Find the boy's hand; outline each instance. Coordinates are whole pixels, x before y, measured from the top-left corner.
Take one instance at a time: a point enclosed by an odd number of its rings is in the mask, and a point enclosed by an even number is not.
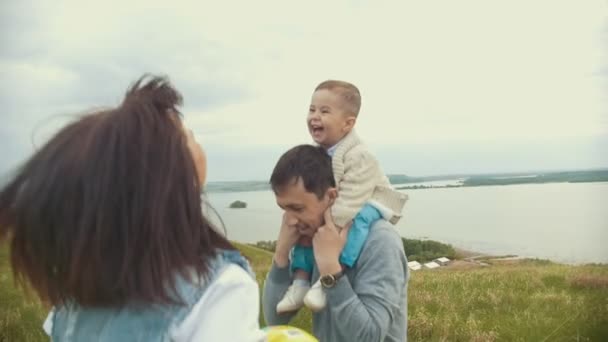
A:
[[[285,212],[282,219],[282,223],[277,241],[276,243],[274,259],[276,265],[281,268],[286,267],[289,263],[289,254],[292,248],[296,243],[300,237],[300,235],[297,229],[294,225],[289,225],[287,221],[287,216]]]
[[[339,262],[340,255],[346,243],[349,230],[350,230],[351,223],[347,224],[342,230],[336,227],[333,221],[330,208],[329,208],[324,212],[325,224],[318,229],[313,238],[313,247],[315,259],[318,267],[320,275],[333,274],[340,272],[342,268]]]

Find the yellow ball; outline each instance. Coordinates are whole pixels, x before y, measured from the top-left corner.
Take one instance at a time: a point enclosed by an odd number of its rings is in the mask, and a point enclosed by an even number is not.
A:
[[[267,333],[267,341],[270,342],[319,342],[316,338],[303,330],[295,327],[283,325],[277,326],[269,326],[262,329]]]

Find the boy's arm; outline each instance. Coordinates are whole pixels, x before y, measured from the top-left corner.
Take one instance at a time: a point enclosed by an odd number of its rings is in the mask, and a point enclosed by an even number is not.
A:
[[[358,148],[351,151],[345,156],[344,167],[344,175],[341,179],[337,179],[338,195],[335,202],[332,207],[332,214],[335,224],[340,227],[344,227],[349,221],[353,219],[366,202],[371,196],[378,181],[383,175],[378,162],[374,156],[365,148]]]
[[[297,311],[283,314],[278,314],[275,307],[285,294],[292,281],[288,265],[282,268],[277,266],[274,260],[264,283],[262,301],[263,314],[267,325],[286,325],[296,315]]]

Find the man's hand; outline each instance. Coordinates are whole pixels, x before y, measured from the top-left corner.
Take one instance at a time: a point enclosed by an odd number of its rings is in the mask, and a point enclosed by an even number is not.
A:
[[[296,243],[300,237],[300,235],[297,229],[294,225],[290,225],[287,219],[287,215],[288,214],[284,213],[278,239],[276,243],[274,259],[276,265],[281,268],[286,267],[289,263],[289,254],[292,248]]]
[[[318,229],[313,238],[313,247],[315,259],[318,267],[320,275],[333,274],[340,272],[342,269],[339,260],[340,255],[346,243],[349,230],[350,230],[350,222],[347,226],[340,230],[334,224],[330,208],[329,208],[324,212],[325,224]]]

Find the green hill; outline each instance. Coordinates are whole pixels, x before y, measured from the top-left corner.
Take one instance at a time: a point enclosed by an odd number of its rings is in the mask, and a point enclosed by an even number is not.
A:
[[[526,176],[516,177],[499,177],[481,176],[471,177],[465,180],[463,184],[465,186],[477,186],[500,185],[527,184],[552,183],[561,182],[581,183],[584,182],[608,182],[608,170],[591,170],[588,171],[557,172]]]
[[[412,272],[409,287],[409,324],[408,333],[410,341],[603,341],[608,339],[608,265],[571,266],[536,260],[495,262],[489,267],[462,266],[458,264],[439,269]],[[9,268],[7,248],[0,244],[0,341],[48,341],[40,328],[47,311],[36,299],[24,296],[23,292],[15,288]],[[271,263],[272,253],[252,246],[236,243],[237,246],[250,261],[256,273],[260,288]],[[293,320],[292,325],[310,330],[311,315],[306,309]]]
[[[400,174],[388,174],[387,177],[389,180],[391,184],[402,184],[407,183],[424,182],[425,180],[424,178],[420,177],[411,177],[406,175]]]

